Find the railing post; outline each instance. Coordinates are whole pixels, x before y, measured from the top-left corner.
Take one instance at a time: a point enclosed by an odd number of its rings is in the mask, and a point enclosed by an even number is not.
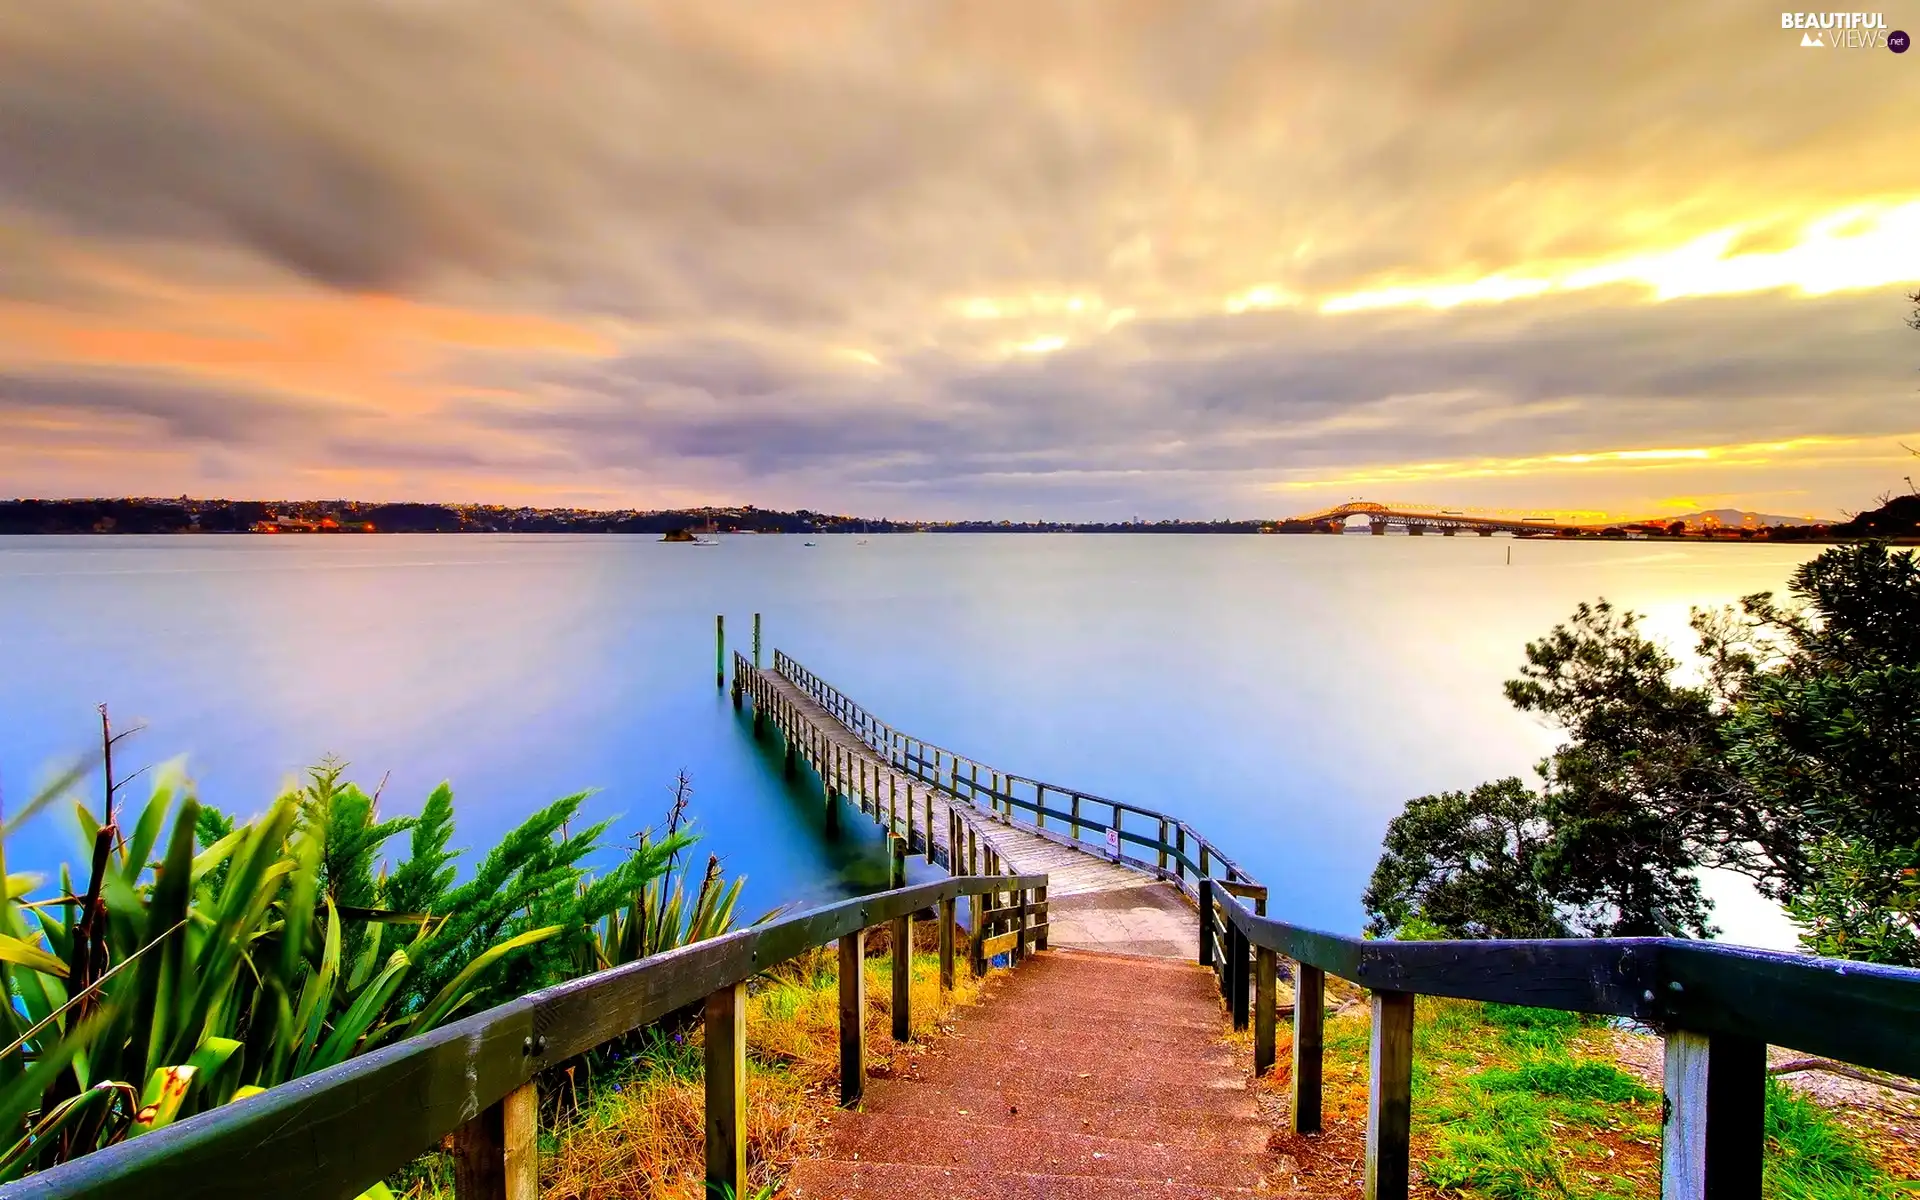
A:
[[[962,874],[963,857],[961,853],[961,842],[959,820],[957,813],[949,808],[948,815],[948,839],[947,843],[949,875],[958,877]]]
[[[1230,920],[1227,927],[1230,976],[1230,1005],[1233,1027],[1237,1031],[1244,1031],[1249,1027],[1250,1009],[1250,944],[1238,924]]]
[[[889,834],[890,852],[890,887],[896,889],[906,886],[906,864],[907,846],[904,838]]]
[[[910,1003],[913,920],[909,912],[893,919],[891,932],[892,948],[891,964],[892,976],[891,1000],[892,1034],[896,1044],[911,1041],[911,1014]]]
[[[1276,1035],[1276,955],[1271,949],[1261,946],[1256,949],[1253,1025],[1254,1029],[1254,1067],[1256,1075],[1266,1074],[1274,1066]]]
[[[1016,888],[1015,941],[1012,961],[1017,964],[1023,961],[1027,953],[1027,926],[1029,915],[1028,888]]]
[[[537,1091],[530,1080],[461,1126],[454,1134],[454,1190],[457,1200],[537,1200]]]
[[[955,981],[955,927],[957,919],[957,900],[952,898],[941,900],[939,910],[939,985],[942,996],[952,991]]]
[[[934,795],[930,789],[924,796],[924,821],[925,861],[930,865],[935,862],[933,839],[934,817]],[[908,807],[912,809],[912,790],[909,784],[908,793]]]
[[[1363,1200],[1405,1200],[1408,1194],[1410,1167],[1410,1127],[1414,994],[1406,992],[1376,991],[1372,993],[1369,1098]]]
[[[1213,881],[1204,877],[1199,881],[1198,890],[1199,930],[1198,955],[1199,966],[1214,966],[1213,945],[1214,901],[1213,894]]]
[[[1081,804],[1081,797],[1077,793],[1071,799],[1071,833],[1074,841],[1079,841],[1081,832],[1080,812]]]
[[[1034,948],[1038,951],[1047,951],[1049,944],[1050,909],[1047,905],[1048,886],[1044,884],[1035,889],[1036,919],[1039,927],[1035,936]]]
[[[988,906],[989,896],[985,893],[977,893],[969,897],[973,920],[969,936],[969,963],[971,972],[975,978],[983,977],[987,970],[984,946],[986,934],[984,916]]]
[[[745,1183],[747,1136],[745,1092],[746,984],[742,980],[708,994],[705,1015],[705,1079],[706,1187],[711,1194],[738,1194]]]
[[[838,950],[839,992],[840,1092],[842,1107],[853,1107],[863,1096],[865,1061],[865,986],[864,965],[865,929],[840,937]]]
[[[1766,1044],[1746,1038],[1675,1031],[1665,1037],[1664,1106],[1661,1200],[1756,1199],[1761,1195],[1766,1069]]]
[[[1035,822],[1037,828],[1045,829],[1045,785],[1036,781],[1035,810]]]
[[[1167,874],[1169,821],[1163,816],[1159,821],[1158,872],[1163,879]]]
[[[1177,827],[1176,831],[1177,847],[1176,876],[1183,880],[1187,869],[1186,855],[1187,843],[1187,833],[1184,824]]]
[[[1323,1039],[1324,1031],[1324,971],[1296,960],[1293,967],[1295,996],[1293,1038],[1292,1107],[1293,1130],[1297,1133],[1319,1133],[1322,1123]]]

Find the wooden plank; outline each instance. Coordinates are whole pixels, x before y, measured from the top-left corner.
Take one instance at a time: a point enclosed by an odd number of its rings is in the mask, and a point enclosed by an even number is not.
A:
[[[1317,967],[1295,962],[1293,971],[1295,997],[1292,1060],[1292,1125],[1296,1133],[1315,1133],[1320,1131],[1322,1124],[1323,1039],[1324,1033],[1324,973]]]
[[[984,939],[981,946],[980,955],[984,960],[990,960],[998,955],[1012,951],[1017,945],[1019,936],[1018,932],[1010,932]]]
[[[865,1053],[865,996],[864,953],[865,931],[861,928],[842,937],[838,941],[839,1035],[841,1083],[840,1094],[842,1107],[852,1107],[860,1101],[864,1091]]]
[[[913,922],[911,914],[903,914],[894,919],[891,926],[892,949],[891,956],[892,985],[891,993],[892,1036],[897,1043],[905,1043],[911,1040],[911,1012],[910,1008],[912,935]]]
[[[745,1064],[747,999],[745,981],[737,981],[716,990],[707,997],[705,1009],[705,1130],[706,1186],[709,1193],[738,1195],[745,1184],[747,1165],[746,1083]]]
[[[1689,1031],[1673,1031],[1666,1037],[1664,1081],[1665,1107],[1661,1200],[1758,1200],[1761,1194],[1765,1120],[1766,1044],[1759,1041],[1723,1035],[1711,1036]]]
[[[1407,1200],[1410,1172],[1410,1130],[1414,996],[1405,992],[1375,991],[1372,995],[1372,1026],[1370,1036],[1369,1102],[1363,1190],[1364,1200]]]

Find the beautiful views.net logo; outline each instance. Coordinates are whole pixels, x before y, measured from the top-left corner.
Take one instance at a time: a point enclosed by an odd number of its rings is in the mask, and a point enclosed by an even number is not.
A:
[[[1782,29],[1803,30],[1800,46],[1820,48],[1894,49],[1897,53],[1905,50],[1907,42],[1906,35],[1897,31],[1890,33],[1883,13],[1841,12],[1782,12]]]

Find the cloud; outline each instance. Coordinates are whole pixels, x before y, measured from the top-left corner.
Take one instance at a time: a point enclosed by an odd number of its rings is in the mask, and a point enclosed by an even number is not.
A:
[[[211,386],[194,380],[132,372],[103,372],[86,374],[44,375],[0,372],[0,419],[38,413],[58,414],[72,424],[97,427],[103,433],[125,429],[129,419],[180,440],[237,443],[294,440],[333,415],[329,405],[295,397]]]
[[[1249,500],[1275,479],[1382,464],[1881,434],[1913,427],[1909,346],[1887,301],[1887,254],[1830,278],[1841,255],[1805,232],[1823,216],[1920,200],[1908,133],[1920,80],[1896,55],[1807,51],[1750,4],[1564,6],[1160,0],[924,6],[825,0],[745,7],[596,0],[279,4],[237,0],[29,0],[0,7],[0,232],[1,413],[142,422],[179,441],[243,446],[291,479],[360,465],[413,473],[419,487],[518,473],[532,486],[625,492],[709,487],[763,502],[903,494],[932,506]],[[1777,254],[1763,273],[1712,265],[1719,297],[1657,299],[1621,268],[1712,236],[1731,254]],[[111,299],[119,326],[82,337],[50,312]],[[1511,283],[1571,279],[1626,281],[1538,295]],[[1359,292],[1388,304],[1335,315],[1318,306]],[[501,313],[545,316],[547,333],[484,323]],[[1503,298],[1439,312],[1421,305],[1456,293]],[[1836,286],[1826,297],[1791,290],[1816,276]],[[488,339],[451,332],[466,312]],[[375,335],[405,327],[405,352]]]

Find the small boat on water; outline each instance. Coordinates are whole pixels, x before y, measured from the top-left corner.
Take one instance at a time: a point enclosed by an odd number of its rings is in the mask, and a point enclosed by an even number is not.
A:
[[[812,541],[811,541],[803,542],[803,546],[808,547],[812,547],[818,544]]]

